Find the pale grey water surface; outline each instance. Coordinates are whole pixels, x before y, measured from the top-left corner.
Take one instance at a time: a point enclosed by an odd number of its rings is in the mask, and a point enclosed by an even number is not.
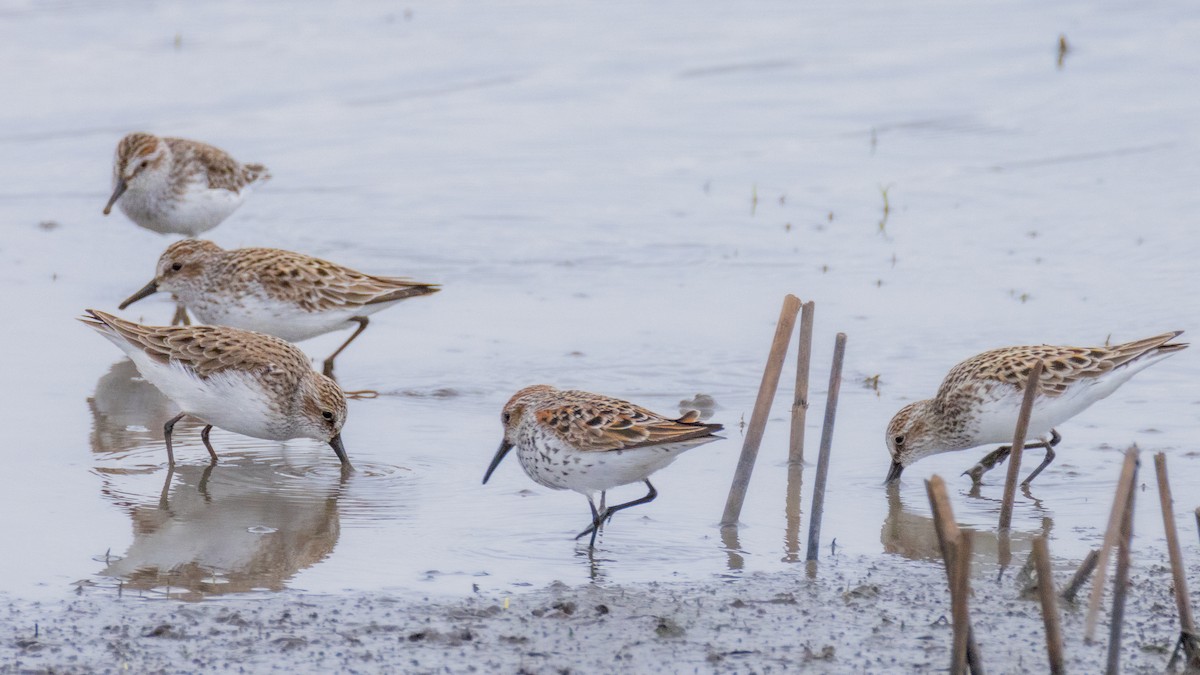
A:
[[[509,590],[531,584],[710,579],[716,575],[789,568],[783,511],[790,374],[785,375],[747,502],[736,556],[724,550],[717,524],[782,297],[789,292],[817,302],[814,402],[823,399],[834,333],[849,338],[822,547],[896,566],[934,555],[921,477],[945,475],[959,519],[993,543],[1003,471],[996,471],[976,498],[959,475],[985,452],[947,454],[915,465],[889,500],[882,427],[901,404],[931,394],[950,365],[983,349],[1018,343],[1100,343],[1198,327],[1200,84],[1200,14],[1190,2],[776,3],[627,3],[17,2],[0,5],[0,278],[4,291],[4,470],[0,472],[1,592],[23,598],[63,597],[78,582],[189,597],[288,588],[324,594],[388,589],[437,595]],[[109,344],[73,320],[87,306],[109,310],[148,280],[168,239],[137,228],[121,214],[103,217],[113,147],[124,132],[141,129],[203,140],[269,166],[274,178],[210,237],[225,247],[268,245],[320,255],[364,270],[444,283],[444,292],[385,311],[338,361],[343,385],[384,395],[351,403],[344,441],[360,472],[342,481],[329,448],[305,441],[277,444],[215,432],[223,462],[206,473],[196,424],[181,427],[178,470],[167,473],[160,425],[174,411]],[[479,480],[500,438],[499,408],[514,390],[538,381],[608,393],[668,412],[699,392],[715,397],[728,439],[692,451],[656,478],[659,500],[616,517],[591,561],[571,538],[589,518],[582,496],[537,488],[510,458],[486,487]],[[1169,454],[1187,555],[1199,555],[1190,512],[1200,498],[1200,349],[1191,349],[1141,374],[1111,398],[1064,425],[1059,459],[1016,504],[1016,549],[1048,526],[1055,555],[1075,560],[1097,543],[1125,446]],[[1149,496],[1137,514],[1139,545],[1160,546],[1162,523]],[[166,298],[141,303],[124,315],[162,323],[171,309]],[[337,334],[302,345],[322,358],[344,337]],[[810,411],[810,460],[814,459],[822,406]],[[1061,69],[1055,63],[1060,32],[1072,46]],[[995,559],[995,545],[976,544],[980,561]],[[1148,461],[1140,479],[1154,490]]]

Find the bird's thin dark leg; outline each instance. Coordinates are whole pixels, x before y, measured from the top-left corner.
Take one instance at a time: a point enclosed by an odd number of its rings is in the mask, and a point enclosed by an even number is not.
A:
[[[648,494],[641,498],[628,502],[610,507],[604,507],[599,512],[593,526],[578,535],[575,539],[578,539],[590,532],[592,537],[588,547],[593,549],[596,536],[602,524],[611,520],[612,516],[618,511],[649,502],[654,500],[657,496],[657,491],[647,478],[644,482],[649,490]]]
[[[964,471],[962,475],[967,475],[971,477],[974,485],[980,485],[984,474],[1006,459],[1011,452],[1011,446],[1006,445],[998,448],[988,454],[969,470]]]
[[[1031,482],[1053,461],[1056,455],[1054,448],[1061,440],[1061,436],[1053,429],[1051,429],[1051,438],[1048,442],[1043,442],[1042,445],[1045,449],[1045,455],[1041,464],[1033,471],[1029,474],[1021,484],[1024,487],[1028,487]],[[1026,446],[1030,448],[1035,446]]]
[[[201,438],[211,457],[211,465],[215,465],[218,461],[218,457],[209,439],[209,435],[214,425],[209,424],[204,427],[201,433]]]
[[[595,533],[601,525],[600,514],[605,508],[605,502],[606,492],[601,492],[600,506],[598,510],[590,494],[587,497],[592,516],[592,521],[588,528],[578,534],[575,538],[577,540],[590,533],[593,533],[593,541],[594,543]]]
[[[614,506],[605,508],[601,513],[602,519],[608,522],[616,512],[625,509],[652,501],[656,498],[658,493],[648,479],[643,481],[650,491],[644,497],[628,502]]]
[[[323,373],[329,377],[333,376],[334,359],[352,342],[365,330],[368,325],[369,321],[367,317],[352,317],[348,320],[359,323],[359,326],[345,342],[331,355],[324,361]]]
[[[188,315],[186,307],[182,304],[177,303],[175,312],[171,324],[173,326],[179,325],[186,326],[192,325]]]
[[[164,424],[164,436],[167,450],[169,467],[174,467],[175,463],[172,444],[172,435],[175,424],[187,414],[182,412]]]
[[[962,474],[970,476],[975,485],[980,485],[984,474],[1005,461],[1011,453],[1011,445],[1006,445],[998,448],[984,457],[973,467]],[[1055,430],[1051,430],[1052,437],[1050,441],[1044,441],[1025,445],[1023,449],[1030,449],[1045,448],[1052,461],[1053,457],[1052,447],[1062,439]],[[1048,462],[1042,465],[1022,484],[1027,484]]]

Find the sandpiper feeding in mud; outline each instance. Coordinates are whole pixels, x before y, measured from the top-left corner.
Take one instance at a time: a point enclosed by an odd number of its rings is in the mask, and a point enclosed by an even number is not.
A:
[[[520,464],[529,477],[539,484],[556,490],[569,489],[583,494],[588,500],[592,515],[591,523],[575,539],[591,534],[589,548],[593,548],[599,530],[616,512],[655,499],[657,492],[647,477],[672,462],[685,451],[718,439],[723,425],[700,423],[698,411],[691,411],[676,419],[667,418],[625,401],[582,391],[561,391],[547,385],[534,385],[518,391],[503,408],[504,437],[483,478],[485,484],[508,452],[515,447]],[[613,506],[605,506],[606,490],[641,481],[650,489],[645,497]],[[599,509],[593,498],[596,491],[601,493]]]
[[[1055,457],[1054,448],[1061,438],[1054,428],[1110,394],[1139,371],[1187,347],[1186,343],[1170,343],[1182,330],[1118,345],[1101,347],[1023,346],[994,349],[970,358],[950,370],[934,398],[911,403],[900,410],[888,424],[886,442],[893,461],[886,482],[896,481],[907,466],[929,455],[1012,440],[1026,381],[1033,363],[1040,360],[1043,367],[1028,429],[1028,436],[1039,440],[1025,448],[1045,448],[1046,454],[1041,464],[1021,483],[1027,486]],[[984,474],[1006,458],[1012,448],[1002,445],[965,473],[978,485]]]
[[[139,226],[164,234],[171,233],[194,237],[217,226],[244,202],[252,187],[270,178],[266,168],[260,164],[242,164],[221,149],[199,142],[176,138],[159,137],[148,133],[136,132],[125,136],[117,146],[113,168],[113,192],[103,212],[107,216],[115,204]]]
[[[329,443],[346,469],[351,468],[340,437],[347,413],[345,395],[334,381],[312,369],[309,359],[296,346],[272,336],[221,326],[160,327],[140,325],[90,308],[81,320],[127,353],[143,376],[183,410],[164,425],[169,464],[173,466],[172,431],[175,423],[188,414],[206,423],[201,437],[214,463],[218,459],[208,437],[213,426],[252,437],[271,440],[310,438]]]
[[[357,325],[356,331],[324,362],[324,374],[332,377],[334,360],[368,325],[368,316],[409,298],[436,293],[438,285],[416,282],[403,278],[368,275],[340,265],[302,254],[271,248],[250,248],[225,250],[208,240],[183,240],[170,245],[159,259],[155,279],[120,304],[121,309],[155,292],[168,291],[203,323],[228,326],[265,333],[294,342]]]

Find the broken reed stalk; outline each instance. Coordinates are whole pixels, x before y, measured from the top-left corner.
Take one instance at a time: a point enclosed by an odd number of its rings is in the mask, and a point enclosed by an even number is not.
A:
[[[799,532],[801,521],[801,506],[806,416],[809,405],[809,377],[811,360],[812,338],[815,302],[804,302],[801,308],[794,402],[791,409],[791,422],[785,510],[786,522],[785,545],[787,562],[797,562],[800,543]]]
[[[819,452],[810,516],[810,523],[806,561],[816,561],[818,557],[820,531],[823,513],[823,506],[837,406],[842,376],[842,371],[847,337],[845,333],[838,333],[836,337]]]
[[[1118,546],[1117,565],[1114,579],[1113,602],[1110,623],[1110,636],[1108,648],[1107,675],[1118,675],[1120,668],[1120,647],[1126,599],[1129,583],[1129,571],[1131,560],[1131,546],[1134,504],[1136,491],[1130,489],[1121,526],[1121,539]]]
[[[1047,541],[1045,535],[1034,538],[1032,557],[1035,561],[1037,577],[1037,589],[1040,600],[1045,629],[1050,671],[1052,675],[1060,675],[1065,672],[1063,649],[1063,639],[1058,611]]]
[[[948,585],[953,586],[955,577],[955,550],[953,542],[957,541],[960,531],[955,521],[946,490],[944,481],[939,475],[934,475],[925,482],[939,546],[947,575]],[[972,629],[968,623],[967,650],[968,664],[972,673],[976,675],[984,675],[981,654]]]
[[[1173,587],[1181,628],[1181,640],[1189,666],[1193,668],[1200,667],[1200,657],[1195,639],[1196,630],[1188,593],[1186,578],[1174,515],[1172,495],[1167,470],[1165,453],[1160,452],[1155,455],[1155,465],[1162,513],[1173,579]]]
[[[789,464],[795,464],[804,462],[804,448],[806,415],[809,405],[809,377],[812,348],[812,338],[815,302],[804,302],[801,309],[795,391],[792,413],[789,449]]]
[[[1107,571],[1108,556],[1118,540],[1129,495],[1133,489],[1133,483],[1136,472],[1138,450],[1136,445],[1127,450],[1106,529],[1104,540],[1098,555],[1096,567],[1096,576],[1091,589],[1088,609],[1085,621],[1084,642],[1093,643],[1100,604],[1103,594]]]
[[[722,527],[735,526],[738,521],[763,435],[771,406],[777,390],[783,363],[801,304],[799,299],[790,294],[785,297],[747,432],[731,486],[721,523]]]
[[[1099,554],[1099,550],[1095,549],[1089,552],[1060,596],[1065,602],[1074,603],[1078,591],[1091,575],[1096,567]]]
[[[971,544],[970,533],[960,529],[957,540],[954,546],[955,551],[954,555],[955,569],[951,584],[952,590],[953,648],[952,652],[951,673],[966,675],[969,667],[968,647],[971,635],[969,611]]]
[[[1024,395],[1015,430],[1009,458],[1009,463],[1001,507],[999,527],[1002,531],[1011,528],[1012,514],[1022,455],[1026,438],[1034,400],[1038,392],[1043,365],[1040,360],[1034,363],[1030,369],[1025,385]]]

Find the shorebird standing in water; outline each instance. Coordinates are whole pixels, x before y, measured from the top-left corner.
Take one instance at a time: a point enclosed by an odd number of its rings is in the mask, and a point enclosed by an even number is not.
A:
[[[519,390],[503,408],[504,437],[483,478],[485,484],[509,451],[515,447],[518,459],[526,474],[537,483],[555,490],[567,489],[582,493],[588,500],[592,515],[591,524],[577,535],[576,540],[590,534],[589,549],[594,547],[598,531],[617,511],[652,501],[658,493],[647,477],[671,463],[686,450],[717,440],[723,425],[700,423],[698,411],[691,411],[676,419],[667,418],[625,401],[582,391],[561,391],[547,385],[535,385]],[[604,506],[605,493],[612,488],[642,481],[650,491],[645,497],[613,506]],[[599,509],[593,498],[597,491],[601,497]]]
[[[244,202],[254,186],[270,178],[266,168],[260,164],[242,164],[220,149],[200,142],[176,138],[161,137],[136,131],[125,136],[118,144],[113,165],[113,192],[103,211],[107,216],[115,204],[139,226],[164,234],[181,234],[192,237],[216,227]]]
[[[330,444],[345,469],[351,468],[340,437],[347,413],[345,395],[333,380],[313,370],[308,357],[295,346],[276,337],[220,326],[147,327],[93,309],[79,319],[123,350],[134,363],[142,375],[183,410],[163,425],[169,463],[173,467],[172,431],[175,424],[187,414],[207,423],[201,436],[214,464],[218,458],[208,438],[213,426],[252,437],[271,440],[310,438]]]
[[[1024,387],[1032,365],[1040,359],[1043,367],[1028,429],[1028,437],[1040,440],[1024,447],[1046,449],[1044,461],[1021,483],[1025,487],[1055,459],[1055,449],[1061,438],[1054,428],[1115,391],[1136,373],[1189,346],[1185,343],[1171,343],[1183,331],[1177,331],[1123,344],[1102,347],[1024,346],[996,349],[974,356],[951,369],[934,398],[911,403],[900,410],[888,424],[886,442],[893,461],[885,482],[896,481],[907,466],[930,455],[1012,440],[1022,401]],[[1009,456],[1012,447],[1005,445],[988,454],[966,473],[978,485],[984,474]]]
[[[266,333],[294,343],[337,330],[357,326],[355,331],[324,363],[324,375],[332,377],[335,358],[368,327],[368,316],[410,298],[439,292],[439,286],[401,278],[370,275],[314,257],[274,248],[250,248],[226,250],[209,241],[190,239],[172,243],[160,257],[154,280],[120,304],[120,309],[161,290],[169,292],[203,323]]]

